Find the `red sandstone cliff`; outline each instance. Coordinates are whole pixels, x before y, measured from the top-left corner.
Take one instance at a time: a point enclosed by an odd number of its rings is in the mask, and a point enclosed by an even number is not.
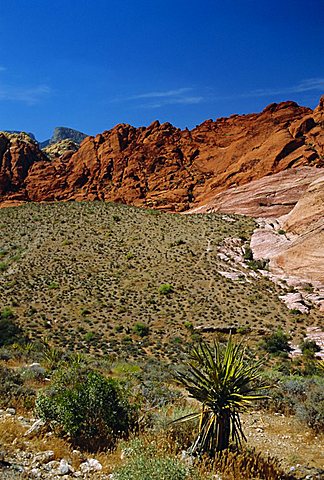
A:
[[[190,131],[177,129],[168,123],[162,124],[155,122],[148,127],[136,128],[123,124],[94,137],[86,137],[77,153],[70,151],[50,162],[36,146],[14,145],[0,135],[0,193],[2,201],[10,201],[18,195],[19,199],[37,201],[66,200],[109,200],[176,211],[182,211],[209,201],[218,193],[234,186],[243,185],[253,180],[294,167],[306,165],[324,166],[324,133],[323,125],[324,97],[315,111],[290,102],[269,105],[260,114],[236,115],[214,121],[208,120]]]

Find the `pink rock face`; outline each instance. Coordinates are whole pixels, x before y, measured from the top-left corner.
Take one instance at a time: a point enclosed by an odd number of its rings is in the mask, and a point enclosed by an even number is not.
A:
[[[281,268],[292,275],[311,280],[315,280],[324,284],[324,175],[312,183],[291,212],[283,221],[282,226],[289,233],[295,234],[296,237],[287,248],[273,259],[273,265]]]
[[[308,281],[314,284],[321,290],[324,286],[324,169],[319,169],[320,176],[308,186],[290,213],[279,218],[266,221],[262,228],[258,229],[252,236],[251,245],[255,258],[269,258],[272,272],[298,278],[304,281]],[[320,302],[324,306],[324,302]]]
[[[202,213],[213,212],[242,214],[254,217],[278,217],[290,212],[307,189],[312,182],[323,177],[324,172],[324,168],[308,167],[301,167],[297,169],[288,169],[276,174],[270,175],[254,181],[239,187],[233,187],[223,192],[219,193],[208,203],[190,210],[186,213]]]
[[[39,150],[27,159],[25,147],[20,144],[16,150],[9,148],[20,161],[21,169],[14,167],[14,174],[8,176],[9,168],[2,168],[7,161],[7,147],[2,148],[0,142],[0,171],[3,175],[0,179],[2,201],[11,201],[13,195],[20,193],[20,199],[38,201],[65,200],[106,200],[173,211],[183,211],[207,203],[218,193],[233,187],[243,185],[260,178],[289,169],[312,165],[317,166],[323,165],[323,100],[314,111],[291,102],[270,105],[259,114],[237,115],[215,121],[208,120],[190,131],[178,129],[168,123],[161,124],[156,121],[148,127],[135,128],[129,125],[121,124],[95,137],[88,137],[83,141],[79,150],[73,154],[64,155],[49,162]]]

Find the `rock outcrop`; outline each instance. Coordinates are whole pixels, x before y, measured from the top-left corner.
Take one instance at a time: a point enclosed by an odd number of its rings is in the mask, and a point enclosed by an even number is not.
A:
[[[72,155],[71,151],[50,161],[40,157],[25,168],[29,172],[21,182],[24,187],[21,191],[21,198],[27,201],[76,200],[106,200],[173,211],[183,211],[210,201],[218,193],[233,187],[243,185],[260,178],[289,169],[304,166],[324,166],[323,115],[323,100],[314,111],[291,102],[269,105],[260,114],[236,115],[215,121],[209,120],[191,130],[181,130],[168,123],[160,124],[157,120],[148,127],[135,128],[124,123],[94,137],[87,137],[82,143],[79,150]],[[11,200],[12,189],[9,184],[7,189],[2,193],[2,201]]]
[[[313,181],[324,176],[324,168],[308,167],[302,167],[297,169],[290,169],[252,181],[245,185],[238,187],[233,187],[218,194],[208,203],[190,210],[186,213],[229,213],[241,214],[254,217],[278,217],[288,213],[291,211]]]
[[[61,142],[65,140],[69,140],[79,145],[87,136],[86,134],[74,129],[66,127],[56,127],[51,138],[40,143],[41,148],[44,148],[48,146],[48,145],[52,145]]]
[[[281,217],[277,220],[265,221],[257,231],[252,235],[251,245],[255,258],[270,258],[270,270],[278,275],[283,274],[313,283],[324,294],[324,187],[324,174],[322,170],[322,175],[313,182],[309,186],[290,213]],[[318,302],[324,306],[324,296]]]
[[[324,286],[324,174],[312,183],[291,212],[286,217],[281,219],[282,227],[292,238],[291,244],[284,249],[284,251],[276,255],[272,260],[273,267],[277,267],[281,268],[286,272],[298,277],[321,282]]]
[[[66,159],[71,157],[79,148],[79,144],[69,139],[65,139],[56,143],[47,145],[47,147],[43,148],[43,152],[52,160],[62,157],[62,160],[66,160]]]
[[[28,198],[25,188],[25,182],[31,167],[39,162],[46,163],[47,159],[46,155],[39,149],[38,145],[28,134],[22,133],[10,133],[0,132],[0,199],[10,198],[11,201],[18,200],[27,200]]]

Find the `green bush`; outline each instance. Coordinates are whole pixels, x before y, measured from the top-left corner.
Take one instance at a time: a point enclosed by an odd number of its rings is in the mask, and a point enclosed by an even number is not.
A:
[[[14,319],[14,314],[9,307],[5,307],[0,313],[0,347],[4,345],[9,345],[18,341],[22,337],[22,333],[19,327],[15,324]]]
[[[51,387],[39,395],[36,402],[36,414],[48,423],[59,434],[68,437],[73,445],[92,451],[108,447],[112,449],[117,438],[126,436],[135,427],[136,417],[136,409],[128,401],[125,390],[120,382],[111,378],[107,379],[98,373],[80,368],[73,368],[63,372],[58,372]]]
[[[0,407],[3,408],[19,404],[26,408],[30,408],[34,405],[35,397],[35,391],[31,388],[24,385],[24,380],[22,376],[17,372],[5,367],[0,366]]]
[[[303,355],[309,358],[312,358],[316,355],[314,354],[321,351],[321,350],[320,346],[314,341],[313,340],[305,339],[300,346]]]
[[[319,432],[324,429],[324,378],[316,376],[312,377],[291,376],[289,377],[282,377],[277,383],[276,387],[269,391],[269,395],[270,399],[265,403],[272,409],[287,414],[294,414],[302,421],[315,431]]]
[[[287,353],[291,351],[291,348],[289,344],[289,336],[286,334],[280,329],[277,330],[277,331],[273,333],[265,339],[262,345],[265,350],[269,353],[275,354],[279,354],[283,352]]]
[[[116,473],[118,480],[183,480],[188,479],[189,473],[189,469],[177,459],[165,454],[162,456],[157,447],[153,445],[146,447],[137,441],[130,444],[129,450],[131,454],[125,465],[118,469]]]
[[[164,284],[162,284],[159,288],[159,293],[163,295],[167,295],[171,294],[174,290],[172,285],[168,283]]]
[[[132,331],[141,337],[144,337],[148,335],[149,333],[149,326],[141,322],[137,322],[134,326]]]
[[[245,249],[244,256],[243,254],[244,259],[249,261],[253,260],[253,254],[252,250],[250,246],[246,246]]]
[[[304,402],[298,403],[295,406],[296,415],[300,420],[304,422],[317,433],[324,432],[324,383],[320,386],[315,383],[311,387],[307,392],[306,399]]]

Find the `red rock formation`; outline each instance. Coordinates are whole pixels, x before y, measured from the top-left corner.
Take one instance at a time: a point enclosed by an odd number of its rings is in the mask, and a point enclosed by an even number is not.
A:
[[[31,166],[40,161],[46,161],[47,157],[40,151],[36,142],[31,139],[28,135],[22,133],[18,134],[0,133],[0,199],[5,199],[9,197],[12,200],[26,200],[25,181],[28,175]]]
[[[181,211],[205,203],[218,193],[233,186],[243,185],[253,180],[294,167],[306,165],[320,165],[324,164],[323,135],[323,100],[315,111],[290,102],[269,105],[261,114],[237,115],[215,121],[208,120],[190,131],[177,129],[168,123],[162,124],[155,122],[148,127],[136,128],[123,124],[94,137],[87,137],[77,152],[64,155],[50,162],[44,159],[27,165],[28,174],[22,182],[26,187],[25,199],[34,201],[67,200],[107,200],[174,211]],[[10,200],[10,188],[2,192],[2,200]]]

